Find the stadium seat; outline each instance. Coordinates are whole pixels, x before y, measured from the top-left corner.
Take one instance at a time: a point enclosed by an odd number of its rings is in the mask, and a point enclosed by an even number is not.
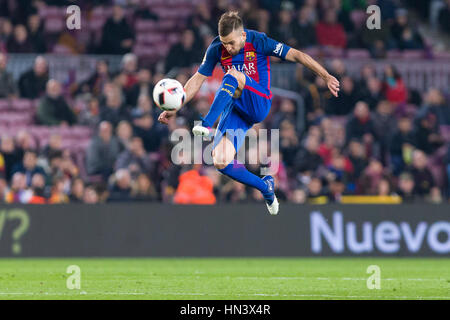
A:
[[[347,58],[352,59],[366,59],[370,58],[370,53],[368,50],[364,49],[350,49],[348,50],[347,51]]]
[[[353,24],[356,29],[360,29],[364,24],[367,18],[367,14],[362,10],[352,10],[350,13],[350,18],[353,23]]]
[[[0,99],[0,112],[4,111],[8,111],[11,107],[10,106],[10,101],[7,99]]]
[[[45,21],[44,26],[44,30],[48,33],[53,34],[51,33],[56,33],[64,31],[66,27],[64,19],[57,17],[53,17],[55,18],[47,18]]]
[[[404,50],[402,53],[402,58],[405,59],[419,59],[424,57],[425,53],[423,50]]]

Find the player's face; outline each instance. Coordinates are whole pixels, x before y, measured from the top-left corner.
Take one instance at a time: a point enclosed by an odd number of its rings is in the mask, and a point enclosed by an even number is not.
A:
[[[220,37],[220,39],[225,48],[229,54],[233,56],[238,54],[240,50],[244,47],[246,38],[246,34],[244,30],[240,29],[241,30],[235,30],[228,35],[224,37]]]

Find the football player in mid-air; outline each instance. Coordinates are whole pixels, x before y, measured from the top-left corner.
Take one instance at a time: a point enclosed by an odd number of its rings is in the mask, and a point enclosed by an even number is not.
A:
[[[308,55],[285,44],[276,41],[266,36],[266,34],[243,28],[243,22],[237,12],[230,11],[223,14],[218,23],[218,35],[211,43],[198,70],[185,84],[186,98],[185,103],[189,101],[196,95],[204,81],[211,75],[217,63],[220,63],[225,74],[208,113],[202,120],[201,125],[194,126],[193,131],[194,135],[209,136],[211,128],[220,115],[220,118],[214,138],[213,150],[212,154],[214,166],[222,173],[237,181],[258,189],[262,194],[266,202],[270,214],[274,215],[278,213],[279,204],[275,194],[274,180],[272,176],[266,176],[262,178],[248,171],[245,166],[234,159],[244,140],[246,131],[255,124],[264,120],[270,111],[272,95],[270,85],[270,55],[286,60],[302,64],[313,71],[322,78],[333,95],[337,97],[339,89],[339,81],[331,75],[318,63]],[[177,111],[164,111],[160,115],[158,120],[162,123],[167,124],[170,118],[174,116]],[[222,139],[225,134],[226,138]]]

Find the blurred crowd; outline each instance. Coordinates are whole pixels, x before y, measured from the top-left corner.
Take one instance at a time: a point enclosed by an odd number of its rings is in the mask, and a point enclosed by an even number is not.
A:
[[[389,0],[223,0],[211,1],[198,1],[194,13],[190,16],[184,29],[190,29],[193,39],[186,39],[185,34],[171,50],[166,62],[169,68],[176,64],[186,65],[208,46],[212,37],[217,35],[217,22],[222,13],[233,8],[241,12],[247,28],[259,30],[278,40],[299,48],[326,46],[338,48],[366,48],[374,58],[383,58],[388,50],[396,49],[405,50],[426,48],[426,41],[419,31],[416,16],[411,17],[404,6],[415,7],[422,14],[429,11],[431,4],[423,5],[428,1]],[[136,48],[136,36],[134,22],[139,19],[158,21],[159,17],[152,10],[152,5],[140,0],[111,0],[79,1],[31,0],[13,1],[5,0],[0,2],[0,48],[11,53],[43,53],[52,51],[55,45],[65,45],[74,53],[126,54]],[[100,40],[93,30],[85,39],[78,39],[75,33],[64,29],[56,34],[46,32],[43,19],[39,13],[41,8],[47,6],[65,7],[71,4],[79,5],[86,16],[99,6],[113,7],[111,17],[106,20],[102,27]],[[435,20],[442,32],[449,33],[450,1],[441,0]],[[365,27],[367,16],[365,9],[372,4],[379,5],[382,18],[381,29],[371,30]],[[132,10],[132,14],[127,16],[124,10]],[[156,0],[155,5],[162,5]]]
[[[191,129],[194,121],[207,113],[211,102],[210,95],[201,94],[180,110],[167,127],[157,122],[160,111],[152,101],[153,85],[168,74],[184,84],[195,71],[203,56],[205,47],[216,33],[216,21],[222,12],[231,8],[239,8],[248,27],[265,32],[274,38],[300,48],[318,44],[348,47],[366,47],[378,58],[389,48],[423,47],[423,39],[408,19],[407,12],[396,6],[397,1],[344,0],[340,1],[243,1],[213,1],[211,7],[199,5],[179,43],[174,45],[163,63],[164,68],[141,64],[139,58],[128,50],[132,37],[110,36],[108,41],[120,41],[115,44],[123,57],[119,70],[112,70],[107,60],[99,60],[89,79],[64,88],[57,80],[49,78],[49,64],[44,56],[37,57],[32,68],[23,73],[17,82],[7,70],[8,54],[0,53],[0,99],[23,98],[37,101],[34,124],[58,128],[86,125],[94,130],[81,164],[75,161],[74,151],[63,147],[62,138],[56,131],[50,137],[48,144],[36,149],[32,143],[33,137],[27,130],[20,130],[13,136],[0,133],[0,199],[8,203],[64,203],[71,202],[94,203],[120,201],[156,201],[182,203],[249,202],[263,201],[261,194],[223,176],[212,166],[189,164],[194,154],[172,154],[174,143],[168,138],[175,129]],[[304,115],[293,100],[275,97],[271,113],[256,129],[280,129],[279,165],[275,174],[278,197],[283,201],[298,203],[318,203],[340,202],[344,195],[401,196],[404,202],[426,202],[440,203],[450,198],[450,146],[440,133],[440,127],[450,126],[450,105],[447,93],[431,87],[426,93],[408,89],[394,65],[385,65],[383,77],[378,77],[372,64],[365,65],[359,75],[349,75],[342,60],[336,59],[325,67],[341,81],[339,98],[332,98],[323,80],[300,66],[292,66],[296,74],[296,85],[305,102]],[[375,37],[354,26],[349,16],[353,8],[362,8],[373,2],[380,4],[387,25]],[[14,36],[18,25],[24,23],[17,34],[29,32],[35,12],[31,9],[11,18]],[[257,150],[250,149],[245,153],[248,159],[258,159],[258,163],[247,165],[250,170],[259,174],[262,160],[258,158]],[[9,52],[27,52],[7,49],[21,46],[11,45],[3,24],[0,40]],[[305,118],[306,126],[301,131],[297,120],[299,116]],[[46,52],[38,50],[39,34],[30,52]],[[179,158],[180,165],[174,165],[174,156]],[[116,48],[110,42],[105,48]],[[113,15],[109,23],[117,23]],[[104,30],[115,30],[112,25]]]

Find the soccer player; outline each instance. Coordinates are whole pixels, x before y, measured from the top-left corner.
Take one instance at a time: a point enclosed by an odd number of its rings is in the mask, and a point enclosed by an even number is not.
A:
[[[225,74],[220,87],[206,116],[202,118],[202,124],[194,126],[193,131],[194,135],[209,136],[211,128],[220,115],[220,120],[215,134],[212,154],[214,166],[222,173],[242,183],[258,189],[262,194],[266,202],[270,214],[277,215],[279,208],[279,204],[274,191],[274,180],[272,176],[259,177],[246,169],[244,165],[233,159],[244,141],[246,131],[255,124],[264,120],[270,111],[272,95],[270,85],[270,63],[269,56],[274,56],[286,60],[302,64],[323,78],[332,94],[337,97],[339,89],[339,83],[337,79],[329,74],[323,67],[308,55],[285,44],[276,41],[259,32],[245,29],[242,21],[237,12],[230,11],[223,14],[218,23],[218,35],[211,43],[198,70],[185,84],[186,98],[185,103],[189,101],[196,95],[204,81],[211,75],[217,63],[220,63]],[[167,124],[169,119],[175,115],[175,111],[163,111],[158,118],[161,123]]]

